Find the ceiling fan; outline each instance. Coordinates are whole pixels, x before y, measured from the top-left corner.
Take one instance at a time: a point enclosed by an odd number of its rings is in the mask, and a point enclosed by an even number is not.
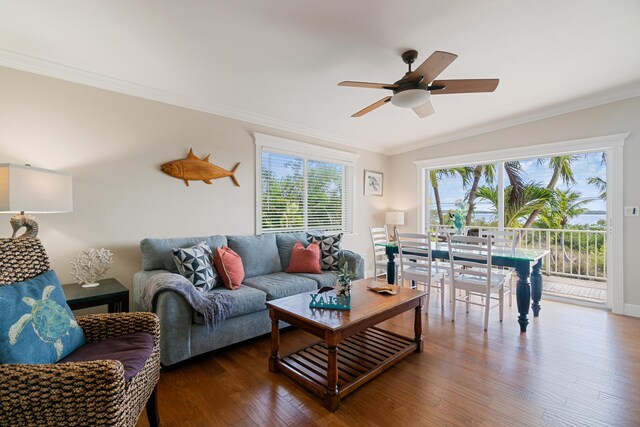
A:
[[[393,96],[387,96],[355,113],[350,117],[360,117],[384,105],[390,101],[393,105],[403,108],[411,108],[419,117],[423,118],[435,113],[430,100],[430,95],[483,92],[493,92],[499,83],[499,79],[469,79],[447,80],[434,80],[438,75],[456,59],[457,55],[441,51],[436,51],[412,72],[412,66],[418,55],[417,50],[408,50],[402,54],[402,59],[408,66],[408,71],[401,79],[392,84],[346,81],[340,82],[338,86],[345,86],[393,90]]]

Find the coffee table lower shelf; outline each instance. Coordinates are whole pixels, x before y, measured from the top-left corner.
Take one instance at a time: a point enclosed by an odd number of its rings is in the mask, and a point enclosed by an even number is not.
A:
[[[338,365],[338,395],[341,399],[417,349],[415,340],[372,326],[364,331],[351,336],[340,342],[337,353]],[[277,363],[278,371],[284,373],[327,401],[330,394],[327,381],[328,361],[328,346],[322,341],[284,357],[280,358]]]

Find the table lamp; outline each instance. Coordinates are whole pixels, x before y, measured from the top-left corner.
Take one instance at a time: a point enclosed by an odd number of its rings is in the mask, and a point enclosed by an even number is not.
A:
[[[404,225],[404,211],[390,211],[385,213],[385,225],[393,225],[393,230],[390,236],[390,241],[397,241],[397,225]]]
[[[23,165],[7,164],[0,164],[0,212],[18,213],[9,220],[14,231],[12,237],[35,237],[38,232],[38,226],[33,217],[28,216],[24,212],[35,213],[60,213],[73,211],[72,188],[72,178],[70,174]],[[23,227],[27,229],[22,235],[17,236],[17,231]]]

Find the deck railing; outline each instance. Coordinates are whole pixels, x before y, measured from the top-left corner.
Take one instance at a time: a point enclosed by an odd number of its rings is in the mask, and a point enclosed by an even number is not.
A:
[[[607,231],[587,230],[560,229],[518,228],[505,228],[505,230],[516,230],[516,238],[518,242],[518,247],[523,248],[547,249],[549,253],[543,260],[543,270],[547,275],[563,276],[589,280],[602,281],[607,281]],[[471,226],[467,228],[471,234],[478,227]],[[497,227],[480,227],[484,229],[497,229]]]

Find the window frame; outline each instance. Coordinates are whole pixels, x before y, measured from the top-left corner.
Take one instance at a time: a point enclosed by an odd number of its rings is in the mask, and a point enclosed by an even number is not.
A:
[[[255,153],[256,174],[255,187],[256,198],[255,215],[256,221],[255,226],[256,234],[278,232],[276,231],[262,229],[262,156],[264,151],[299,157],[305,161],[304,170],[305,190],[306,192],[307,168],[306,162],[310,160],[344,165],[351,168],[351,179],[345,178],[345,185],[351,185],[350,192],[346,187],[343,191],[347,194],[351,193],[351,198],[345,202],[345,209],[350,210],[351,214],[349,219],[350,223],[347,228],[351,231],[335,231],[353,235],[355,229],[356,187],[356,170],[358,154],[284,138],[258,133],[253,133],[256,148]],[[308,208],[305,203],[305,219],[309,213],[306,212]],[[305,223],[304,232],[308,229]]]

